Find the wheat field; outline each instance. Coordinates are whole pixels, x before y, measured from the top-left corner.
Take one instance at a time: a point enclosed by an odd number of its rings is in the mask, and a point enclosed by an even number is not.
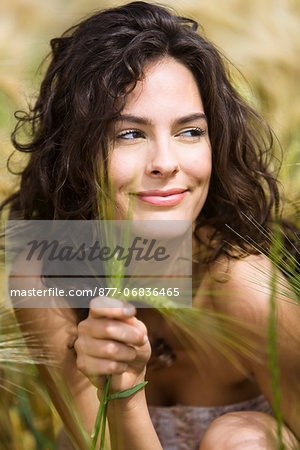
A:
[[[232,75],[239,90],[270,124],[281,142],[283,157],[280,178],[284,195],[287,200],[286,214],[295,217],[300,206],[300,175],[300,16],[300,2],[296,0],[254,0],[250,2],[243,0],[178,0],[170,1],[164,0],[158,3],[174,8],[180,16],[188,16],[199,22],[199,28],[233,64]],[[43,71],[39,64],[49,51],[49,40],[94,11],[127,3],[123,1],[93,0],[2,0],[0,6],[0,194],[1,201],[18,186],[18,177],[8,173],[6,166],[7,157],[13,152],[9,137],[15,124],[14,111],[23,109],[35,99]],[[29,363],[30,357],[20,342],[20,357],[17,362],[15,352],[6,351],[4,359],[5,338],[0,341],[0,412],[1,427],[0,436],[0,450],[14,450],[55,449],[54,441],[60,425],[58,417],[50,403],[47,394],[40,384],[37,370]],[[9,325],[17,337],[18,332],[14,327],[11,313],[1,311],[0,333],[3,337]],[[16,154],[12,160],[13,167],[17,169],[22,165],[22,159]],[[0,296],[4,297],[3,285]]]

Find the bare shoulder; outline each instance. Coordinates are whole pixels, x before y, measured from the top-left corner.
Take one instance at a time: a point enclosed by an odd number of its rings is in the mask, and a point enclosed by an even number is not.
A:
[[[211,268],[209,276],[212,293],[212,302],[216,311],[229,315],[237,320],[239,334],[251,339],[251,345],[254,350],[254,358],[243,357],[243,363],[253,375],[262,392],[272,405],[275,395],[272,389],[271,375],[270,364],[270,345],[273,341],[272,348],[276,346],[278,370],[280,374],[277,390],[280,389],[281,395],[281,411],[286,422],[299,438],[300,434],[299,416],[300,412],[299,389],[300,367],[300,326],[300,303],[292,289],[287,278],[265,257],[261,255],[252,255],[242,259],[229,261],[224,258],[216,262]],[[274,329],[270,331],[270,319],[272,312],[274,319]]]
[[[271,262],[268,258],[262,255],[251,255],[240,259],[230,259],[223,257],[216,261],[210,268],[208,277],[210,281],[214,306],[217,310],[254,324],[261,325],[267,321],[270,310],[270,301],[271,295],[276,305],[279,320],[283,321],[288,329],[291,325],[296,328],[296,322],[299,323],[300,317],[300,304],[297,300],[288,280]]]

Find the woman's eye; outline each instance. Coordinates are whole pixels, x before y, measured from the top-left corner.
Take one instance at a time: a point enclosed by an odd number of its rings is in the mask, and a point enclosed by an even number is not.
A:
[[[128,140],[137,139],[143,137],[143,133],[137,130],[127,130],[118,134],[117,137],[119,139],[124,139]]]
[[[197,128],[192,128],[184,130],[177,135],[180,136],[191,138],[197,138],[202,136],[205,135],[206,131],[207,130],[202,129],[195,127]]]

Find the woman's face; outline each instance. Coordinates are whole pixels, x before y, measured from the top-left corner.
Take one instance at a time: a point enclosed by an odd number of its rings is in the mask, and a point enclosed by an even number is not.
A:
[[[121,118],[112,125],[110,133],[112,145],[109,163],[109,178],[113,186],[114,198],[118,209],[117,218],[131,218],[137,220],[195,220],[202,208],[207,196],[211,171],[211,148],[204,108],[196,82],[190,70],[173,58],[167,57],[146,67],[144,80],[138,82],[135,88],[128,96],[126,105],[121,114]]]

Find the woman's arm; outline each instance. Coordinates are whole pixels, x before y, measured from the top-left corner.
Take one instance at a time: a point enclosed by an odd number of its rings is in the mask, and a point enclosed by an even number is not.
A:
[[[131,305],[123,303],[118,300],[104,297],[92,299],[88,318],[80,323],[78,329],[78,338],[75,343],[75,347],[77,354],[77,365],[84,374],[97,386],[101,387],[103,382],[101,375],[112,374],[110,387],[113,393],[131,388],[144,381],[147,363],[151,352],[145,325],[135,317],[135,308]],[[112,449],[123,450],[129,448],[133,450],[161,450],[162,448],[152,423],[148,410],[144,389],[142,389],[125,399],[114,400],[109,403],[108,410],[108,417],[111,439]]]
[[[127,389],[144,380],[146,364],[150,356],[150,345],[146,336],[147,331],[144,325],[135,318],[135,308],[129,305],[125,309],[123,303],[113,299],[98,298],[92,301],[88,318],[80,323],[78,327],[74,310],[67,308],[50,308],[46,309],[20,308],[15,310],[17,319],[30,346],[39,346],[41,354],[50,362],[39,365],[41,376],[62,419],[69,434],[80,450],[90,449],[90,435],[93,428],[99,405],[97,389],[102,386],[104,375],[112,373],[111,388],[113,392]],[[140,450],[162,449],[154,429],[149,414],[144,389],[126,399],[112,401],[108,409],[108,417],[112,438],[112,449],[128,448]],[[42,288],[41,280],[37,277],[17,278],[11,278],[11,288],[22,289]],[[24,262],[21,255],[14,266],[12,274],[35,275],[39,269],[38,265],[29,264],[24,274]]]
[[[112,449],[121,450],[133,449],[150,450],[163,450],[152,424],[148,411],[144,389],[136,393],[134,398],[111,401],[108,408],[108,415]]]
[[[214,280],[212,289],[220,288],[220,283],[214,281],[218,278],[224,280],[224,276],[229,280],[221,284],[224,295],[220,296],[216,295],[213,300],[215,309],[239,320],[240,322],[239,333],[244,333],[247,338],[251,340],[255,352],[256,358],[242,358],[246,368],[254,377],[262,392],[272,405],[274,400],[271,383],[271,372],[269,366],[268,330],[270,313],[270,282],[272,270],[271,264],[264,256],[251,256],[237,261],[231,261],[228,269],[228,261],[219,264],[213,276]],[[300,440],[300,390],[299,386],[300,374],[300,303],[295,300],[295,295],[290,291],[290,299],[288,295],[288,289],[281,286],[289,287],[287,281],[278,270],[277,277],[277,292],[274,299],[276,308],[276,323],[279,381],[279,388],[281,400],[281,410],[285,422]],[[287,291],[285,295],[279,294],[283,290]],[[253,327],[252,333],[249,327]]]

